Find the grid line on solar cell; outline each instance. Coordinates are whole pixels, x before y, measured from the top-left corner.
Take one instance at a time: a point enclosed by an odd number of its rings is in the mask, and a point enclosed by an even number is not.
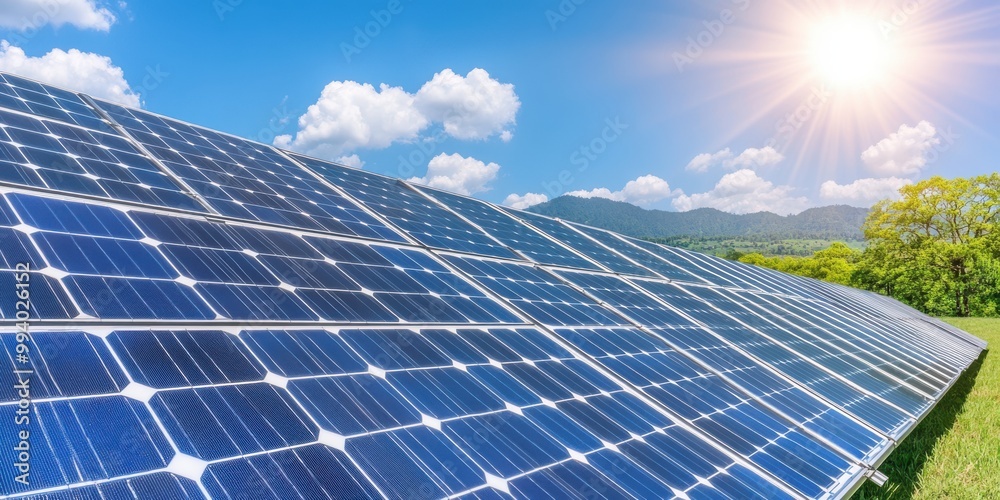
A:
[[[673,281],[682,281],[698,283],[708,283],[705,279],[691,273],[650,249],[639,245],[644,244],[652,245],[651,243],[637,240],[603,230],[574,223],[567,223],[579,231],[583,232],[600,243],[620,253],[629,257],[636,262],[654,271],[660,276]]]
[[[717,335],[720,327],[729,328],[736,326],[738,330],[743,328],[741,324],[729,322],[723,324],[713,323],[703,323],[686,314],[680,313],[680,309],[660,309],[657,314],[652,314],[646,311],[655,310],[655,306],[651,307],[648,299],[633,292],[623,296],[620,291],[615,294],[599,293],[593,298],[596,300],[605,301],[624,311],[626,316],[639,314],[639,320],[631,320],[637,325],[642,326],[653,327],[665,325],[687,327],[697,324],[711,329]],[[701,300],[690,297],[687,301],[682,303],[684,310],[698,312],[703,306],[699,304]],[[796,383],[795,377],[786,374],[781,377],[792,383]],[[642,297],[645,301],[641,308],[636,305],[637,297]],[[829,402],[830,400],[814,392],[814,396]],[[758,359],[756,362],[764,366],[771,365]],[[810,391],[809,384],[802,384],[798,382]],[[649,279],[637,283],[652,283]],[[722,339],[729,345],[732,341],[727,339]],[[593,292],[599,292],[599,289],[589,288]],[[853,413],[841,407],[848,415]],[[783,371],[779,370],[773,373],[780,373]],[[668,285],[660,284],[661,288]],[[864,422],[866,419],[858,419]],[[775,352],[771,351],[772,357]],[[904,411],[902,415],[906,418]]]
[[[178,176],[171,171],[161,162],[140,142],[130,135],[128,131],[120,125],[109,115],[94,101],[84,94],[82,98],[120,135],[130,141],[135,148],[159,167],[161,171],[171,178],[175,183],[182,187],[185,193],[196,199],[203,209],[209,213],[218,214],[219,212],[212,207],[208,201],[198,193],[179,176]]]
[[[710,331],[724,343],[736,349],[789,380],[794,381],[804,388],[849,413],[857,416],[890,437],[897,437],[914,422],[910,412],[884,397],[881,393],[886,387],[871,389],[824,366],[816,360],[795,355],[782,348],[775,350],[772,342],[755,340],[758,335],[755,331],[681,288],[644,280],[636,280],[638,285],[672,306],[685,311],[684,315]],[[867,406],[874,404],[876,411],[853,408],[862,403]],[[851,393],[863,395],[861,400],[856,395],[844,396]],[[836,380],[827,380],[828,376]]]
[[[218,213],[229,217],[319,231],[399,242],[405,241],[401,236],[380,224],[359,208],[271,147],[150,113],[124,107],[104,101],[94,100],[100,109],[175,176],[180,178]]]
[[[792,422],[808,433],[848,455],[860,460],[878,450],[868,449],[855,449],[851,452],[844,451],[839,444],[829,443],[828,438],[839,439],[842,443],[847,428],[853,426],[851,433],[870,433],[870,440],[875,441],[875,432],[866,430],[863,421],[846,412],[833,417],[831,429],[821,426],[817,428],[802,427],[827,413],[827,402],[819,398],[811,402],[812,417],[806,414],[804,419],[789,416],[808,412],[811,396],[808,390],[803,392],[792,380],[785,381],[772,375],[768,387],[763,387],[758,383],[753,392],[709,364],[699,363],[704,368],[715,373],[770,410]],[[651,300],[624,281],[613,277],[588,274],[580,272],[558,272],[559,276],[578,287],[585,293],[626,317],[640,328],[661,325],[665,323],[679,323],[683,326],[695,326],[695,322],[690,322],[670,310],[665,316],[666,304]],[[771,392],[776,387],[783,387],[787,390],[795,392],[795,399],[782,401],[780,408],[760,398],[773,397],[776,392]],[[636,310],[642,314],[639,320],[635,318]],[[647,312],[657,310],[662,314],[651,314]],[[638,302],[640,298],[645,299],[643,303]],[[858,420],[852,423],[851,418]],[[692,361],[698,360],[691,356]]]
[[[851,352],[826,350],[812,343],[805,343],[787,329],[778,327],[771,321],[756,315],[748,316],[734,316],[739,309],[739,302],[736,309],[723,313],[749,328],[762,340],[763,344],[785,350],[806,360],[812,361],[842,375],[854,374],[853,380],[915,416],[930,404],[929,396],[911,388],[908,384],[892,375],[880,366],[853,356]],[[687,290],[721,311],[718,301],[722,300],[716,292],[704,288]],[[809,347],[811,355],[798,352]],[[733,300],[725,300],[725,304],[734,304]]]
[[[853,459],[845,459],[852,455],[826,438],[823,431],[831,427],[853,425],[853,431],[875,433],[852,421],[846,415],[838,414],[830,421],[825,422],[815,428],[807,428],[793,420],[789,420],[790,427],[785,423],[785,432],[777,431],[769,436],[763,435],[751,429],[761,427],[774,430],[774,425],[778,425],[777,414],[767,415],[770,409],[753,408],[757,418],[747,417],[756,423],[749,427],[742,427],[735,420],[730,422],[725,432],[714,423],[702,430],[723,444],[738,452],[747,452],[746,445],[754,443],[753,447],[758,453],[750,454],[752,460],[765,470],[789,484],[808,494],[834,487],[837,482],[847,480],[853,471],[842,477],[836,468],[826,468],[825,479],[818,479],[815,475],[815,471],[811,474],[788,468],[773,461],[774,455],[797,456],[826,456],[827,463],[836,463],[841,460],[844,465],[884,450],[884,446],[878,451],[870,449],[876,446],[869,441],[869,449],[858,450]],[[498,288],[488,285],[491,274],[505,274],[458,265],[462,270],[482,283],[496,293]],[[825,405],[814,404],[813,408],[819,410],[819,414],[807,419],[807,424],[818,418],[823,418]],[[551,284],[553,276],[547,281],[540,278],[546,271],[532,268],[538,281]],[[530,316],[538,320],[534,314],[525,311],[523,301],[514,305]],[[514,303],[519,294],[506,295],[499,294]],[[786,441],[790,436],[805,443],[790,444]],[[756,401],[744,401],[741,405],[755,405]],[[737,415],[744,415],[743,410],[735,410]],[[736,434],[732,434],[731,427],[739,429]],[[479,264],[490,262],[481,258]],[[792,390],[793,385],[786,385],[787,390]],[[771,423],[760,423],[759,418]],[[494,263],[506,267],[507,263]],[[470,264],[471,259],[467,259],[464,264]],[[829,432],[824,433],[828,436],[835,437]],[[835,412],[829,412],[828,416],[833,416]],[[846,444],[844,440],[839,441]]]
[[[735,292],[721,292],[729,297],[739,299],[736,303],[760,316],[778,319],[810,334],[826,346],[846,352],[854,358],[871,365],[908,384],[914,389],[925,393],[932,398],[936,398],[954,373],[948,375],[938,371],[941,367],[929,363],[916,354],[915,350],[907,351],[896,348],[882,337],[884,331],[875,322],[864,325],[854,322],[841,321],[845,325],[841,328],[818,314],[811,314],[791,299],[757,297],[763,304],[758,304]],[[920,341],[915,338],[907,337],[907,346]],[[764,308],[764,304],[770,306],[770,310]]]
[[[553,241],[557,241],[598,265],[601,269],[609,272],[653,277],[658,275],[614,250],[567,225],[564,221],[554,219],[524,211],[511,209],[505,207],[500,209],[528,225],[547,235]],[[570,266],[579,268],[588,269],[582,266]]]
[[[91,129],[99,130],[107,126],[83,100],[78,94],[7,73],[0,73],[0,107],[14,110],[72,124]]]
[[[291,157],[328,181],[338,186],[354,199],[358,201],[422,244],[429,247],[517,260],[517,255],[488,235],[409,186],[402,181],[308,157],[289,153]]]
[[[5,229],[41,268],[40,272],[63,282],[78,312],[67,316],[112,319],[209,320],[213,319],[360,322],[522,323],[516,316],[418,249],[359,243],[239,225],[229,225],[134,210],[128,213],[96,205],[66,202],[20,194],[8,194],[22,220],[19,230]]]
[[[121,200],[142,204],[190,210],[201,210],[201,205],[131,143],[102,121],[100,128],[87,128],[0,109],[0,183],[32,189],[50,190],[86,196]]]
[[[600,264],[592,261],[564,246],[544,233],[523,223],[495,206],[479,200],[424,187],[414,187],[419,191],[440,203],[480,228],[503,244],[519,253],[525,260],[554,265],[597,270],[602,268]]]

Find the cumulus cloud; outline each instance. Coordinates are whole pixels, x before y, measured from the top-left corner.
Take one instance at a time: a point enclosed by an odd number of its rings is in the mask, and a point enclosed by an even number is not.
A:
[[[414,177],[407,181],[461,194],[468,195],[486,191],[490,188],[486,185],[495,179],[500,168],[498,164],[492,162],[488,164],[471,157],[464,157],[457,153],[450,155],[442,153],[430,160],[426,175],[422,177]]]
[[[25,31],[38,29],[46,25],[51,25],[57,28],[65,24],[69,24],[81,29],[92,29],[102,31],[108,31],[116,19],[115,15],[106,8],[98,7],[93,0],[4,0],[3,7],[0,11],[0,27],[13,29],[19,31]]]
[[[458,139],[483,139],[499,133],[509,141],[513,134],[504,128],[514,123],[516,114],[520,106],[520,102],[512,84],[503,84],[491,78],[487,71],[477,68],[471,71],[464,77],[455,73],[450,69],[446,69],[436,74],[429,82],[425,83],[415,96],[415,105],[430,121],[442,123],[446,133]]]
[[[693,158],[684,169],[701,173],[716,165],[721,165],[727,169],[739,169],[744,168],[757,169],[777,164],[783,160],[784,156],[772,147],[768,146],[763,148],[748,148],[738,155],[734,155],[728,147],[714,153],[702,153]]]
[[[705,172],[711,167],[727,159],[731,159],[733,155],[728,147],[715,153],[703,153],[698,155],[691,160],[685,168],[687,171],[701,172]]]
[[[279,135],[274,142],[278,146],[297,150],[320,157],[332,158],[358,148],[384,148],[396,141],[409,141],[415,139],[420,131],[430,123],[414,106],[414,96],[399,87],[390,87],[384,84],[377,89],[370,84],[350,81],[333,81],[324,88],[318,101],[310,106],[298,121],[299,129],[293,140],[291,135]]]
[[[918,173],[926,166],[929,152],[941,142],[934,126],[927,121],[921,121],[913,127],[904,124],[899,127],[898,131],[891,134],[863,152],[861,158],[866,165],[875,172],[885,175],[910,175]]]
[[[808,206],[808,199],[794,196],[794,188],[790,186],[778,186],[760,177],[751,169],[742,169],[723,176],[711,191],[688,195],[682,194],[674,199],[672,203],[676,210],[685,211],[697,208],[708,207],[734,213],[750,213],[768,211],[783,215],[800,212]]]
[[[355,168],[362,168],[365,163],[357,154],[351,154],[353,155],[342,156],[334,160],[334,162],[350,167]]]
[[[420,133],[432,125],[440,125],[448,136],[465,140],[486,139],[497,134],[504,143],[514,137],[511,131],[520,103],[513,86],[492,79],[486,71],[476,68],[463,77],[448,68],[436,74],[413,95],[402,88],[381,84],[377,90],[372,84],[349,81],[333,81],[324,88],[318,100],[298,120],[298,132],[279,136],[273,142],[278,146],[326,158],[334,158],[358,149],[380,149],[396,142],[410,142],[418,139]]]
[[[60,87],[67,88],[128,106],[139,107],[141,103],[139,94],[133,91],[125,79],[123,70],[113,64],[110,58],[92,53],[82,52],[76,49],[65,51],[55,48],[41,57],[28,57],[21,48],[13,46],[3,39],[0,43],[0,70],[12,73]]]
[[[516,209],[524,209],[548,201],[548,195],[528,192],[523,195],[519,195],[515,193],[510,194],[503,200],[502,205]]]
[[[820,197],[828,201],[868,207],[883,199],[895,199],[899,197],[899,189],[906,185],[912,184],[912,180],[895,177],[887,178],[865,178],[856,180],[851,183],[842,185],[830,180],[823,183],[820,188]]]
[[[670,197],[679,193],[672,190],[666,180],[653,175],[644,175],[627,183],[622,190],[612,192],[609,188],[596,188],[588,191],[582,190],[567,192],[566,195],[584,198],[603,198],[631,203],[639,205],[647,205]]]

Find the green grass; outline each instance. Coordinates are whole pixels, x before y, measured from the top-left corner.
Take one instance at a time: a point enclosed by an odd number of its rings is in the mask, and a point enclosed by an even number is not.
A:
[[[869,482],[856,493],[854,499],[900,499],[909,498],[932,499],[946,498],[963,499],[1000,499],[1000,356],[986,351],[961,377],[938,405],[899,446],[879,468],[890,479],[881,489]],[[955,318],[946,321],[989,342],[991,347],[1000,348],[1000,319],[974,318]]]

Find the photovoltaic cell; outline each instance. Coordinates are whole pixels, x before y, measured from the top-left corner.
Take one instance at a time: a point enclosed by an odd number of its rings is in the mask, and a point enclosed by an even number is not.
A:
[[[431,247],[506,258],[517,258],[515,254],[481,231],[454,214],[406,186],[401,181],[299,155],[292,155],[295,159],[339,187],[421,243]]]
[[[101,127],[83,128],[33,116],[18,114],[0,109],[0,182],[24,186],[188,210],[201,210],[201,205],[130,143],[101,122]]]
[[[170,171],[181,179],[205,200],[218,213],[227,216],[300,228],[395,241],[403,241],[402,237],[383,225],[332,189],[317,180],[271,147],[141,111],[130,109],[100,100],[101,108]]]
[[[559,245],[542,234],[528,227],[500,210],[481,201],[428,188],[420,188],[425,192],[450,208],[481,227],[488,228],[488,233],[509,247],[516,250],[533,261],[548,264],[596,270],[600,269],[588,260]]]
[[[503,209],[513,216],[523,220],[561,242],[604,266],[613,272],[643,276],[654,276],[654,274],[644,267],[633,262],[559,221],[520,210]],[[571,266],[584,269],[592,268],[592,266]]]

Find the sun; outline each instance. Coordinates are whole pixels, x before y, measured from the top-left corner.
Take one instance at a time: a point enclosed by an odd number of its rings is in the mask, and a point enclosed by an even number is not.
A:
[[[843,88],[864,87],[884,81],[889,74],[892,61],[889,39],[880,29],[878,20],[861,16],[841,15],[841,16],[820,21],[811,30],[808,51],[809,62],[820,79],[834,87]]]

